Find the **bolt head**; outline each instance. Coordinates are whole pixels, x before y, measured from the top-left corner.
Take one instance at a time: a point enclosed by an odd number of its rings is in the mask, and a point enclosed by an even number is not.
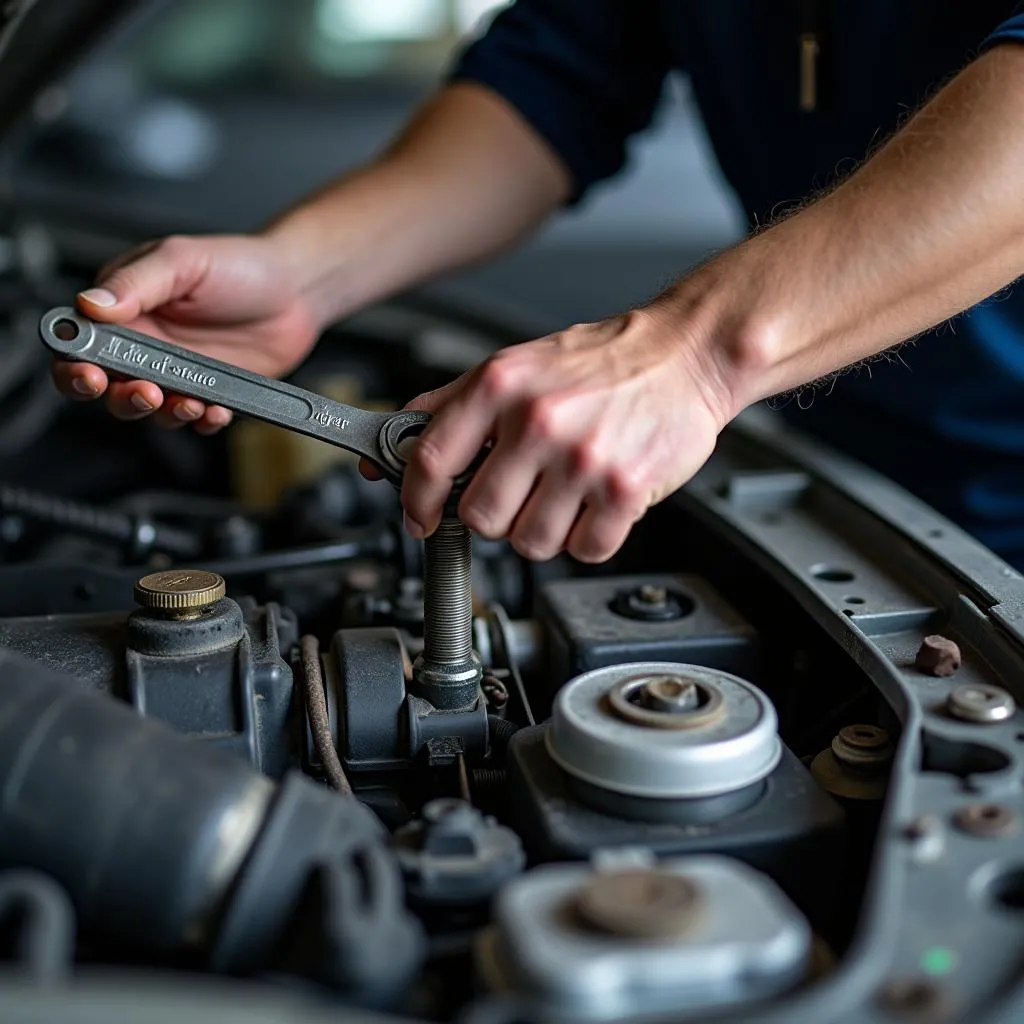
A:
[[[956,643],[948,638],[940,635],[931,635],[924,638],[915,658],[915,666],[921,671],[937,677],[950,677],[960,668],[962,661],[961,651]]]
[[[583,922],[597,930],[624,937],[642,939],[673,938],[686,934],[698,917],[702,902],[700,889],[691,879],[655,868],[633,868],[598,873],[581,889],[576,901],[576,909]]]
[[[1010,806],[997,803],[973,803],[960,808],[953,816],[954,824],[962,831],[980,838],[999,838],[1011,835],[1017,831],[1020,823],[1019,816]]]
[[[1013,697],[1005,690],[999,687],[985,684],[967,684],[955,687],[950,693],[947,702],[947,709],[953,716],[965,721],[981,724],[988,724],[1003,721],[1009,718],[1015,713],[1016,707]]]
[[[652,677],[645,681],[640,692],[641,701],[644,706],[652,710],[668,713],[684,713],[698,709],[703,703],[700,689],[695,682],[684,677],[665,675]]]

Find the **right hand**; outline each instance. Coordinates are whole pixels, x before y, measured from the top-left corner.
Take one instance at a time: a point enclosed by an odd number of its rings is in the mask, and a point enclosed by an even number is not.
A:
[[[267,376],[282,376],[303,361],[315,343],[321,327],[272,242],[263,236],[174,236],[130,251],[101,270],[95,286],[77,295],[77,307],[89,318],[132,328]],[[100,368],[86,363],[55,360],[51,373],[60,392],[81,401],[105,396],[110,413],[121,419],[139,419],[152,414],[161,427],[176,428],[192,423],[200,433],[212,434],[230,422],[231,412],[221,407],[162,391],[155,383],[112,379]]]

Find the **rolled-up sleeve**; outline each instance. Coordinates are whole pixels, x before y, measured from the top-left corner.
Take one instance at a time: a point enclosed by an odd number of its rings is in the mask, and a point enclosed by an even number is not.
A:
[[[646,0],[518,0],[496,17],[485,35],[462,50],[450,74],[449,81],[472,81],[486,86],[506,99],[566,163],[575,185],[571,202],[577,201],[592,184],[617,172],[625,163],[627,138],[650,123],[671,63],[663,32],[659,32],[656,6]]]
[[[1024,43],[1024,13],[1020,13],[1009,18],[1003,22],[987,37],[982,46],[983,51],[998,43],[1011,42]]]

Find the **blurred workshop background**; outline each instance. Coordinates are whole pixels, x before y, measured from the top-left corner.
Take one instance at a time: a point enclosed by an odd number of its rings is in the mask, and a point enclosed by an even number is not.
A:
[[[19,206],[84,231],[92,222],[112,237],[123,224],[125,239],[177,231],[252,230],[297,197],[376,152],[438,80],[456,46],[484,25],[502,3],[489,0],[184,0],[171,4],[156,1],[58,86],[37,98],[32,136],[19,147],[7,177]],[[700,258],[738,237],[743,217],[718,172],[685,78],[672,79],[654,125],[635,142],[628,172],[595,191],[581,207],[562,214],[525,248],[491,264],[430,286],[436,295],[547,329],[602,316],[644,298]]]

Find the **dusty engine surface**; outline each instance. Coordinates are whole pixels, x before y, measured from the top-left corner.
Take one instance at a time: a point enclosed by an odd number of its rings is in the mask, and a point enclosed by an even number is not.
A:
[[[394,490],[362,480],[351,461],[321,463],[311,447],[273,454],[274,434],[239,432],[230,455],[239,498],[146,490],[105,502],[67,499],[13,482],[0,488],[0,914],[7,970],[0,982],[0,1012],[33,1005],[37,1020],[143,1020],[189,1012],[210,1020],[359,1020],[362,1013],[487,1024],[548,1020],[882,1021],[920,1014],[973,1020],[999,996],[1012,1014],[1021,899],[1019,762],[1022,579],[984,550],[887,482],[755,419],[733,428],[695,482],[649,514],[613,563],[589,568],[564,560],[533,566],[503,544],[473,540],[472,650],[484,679],[457,699],[412,671],[426,644],[424,551],[403,532]],[[348,394],[349,370],[314,384]],[[417,376],[415,345],[401,372]]]

